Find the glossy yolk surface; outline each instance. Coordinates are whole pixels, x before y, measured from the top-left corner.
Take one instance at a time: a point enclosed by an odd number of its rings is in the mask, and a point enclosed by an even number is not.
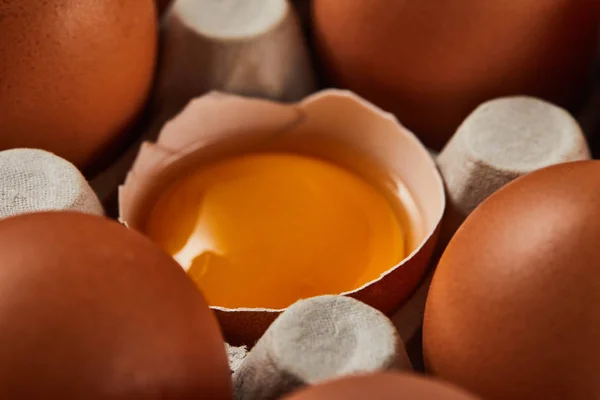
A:
[[[333,164],[309,157],[284,153],[252,154],[224,160],[204,167],[171,186],[157,201],[147,223],[146,233],[178,261],[200,288],[210,305],[232,308],[249,307],[284,308],[299,299],[324,294],[335,294],[355,289],[375,279],[405,257],[404,232],[391,205],[380,191],[352,173]]]

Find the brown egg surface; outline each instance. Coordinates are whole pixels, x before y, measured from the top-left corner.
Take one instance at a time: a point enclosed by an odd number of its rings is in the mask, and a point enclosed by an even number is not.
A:
[[[577,400],[600,398],[600,381],[596,378],[600,359],[600,246],[600,161],[583,161],[562,164],[542,169],[515,180],[484,201],[467,219],[454,236],[444,253],[434,275],[426,305],[424,327],[424,355],[429,372],[474,392],[489,400],[562,399]]]
[[[48,150],[72,162],[82,169],[94,161],[130,128],[145,102],[152,82],[157,44],[157,21],[154,0],[9,0],[0,2],[0,111],[0,126],[3,132],[0,136],[0,150],[18,147],[30,147]]]
[[[360,375],[343,378],[304,389],[285,397],[284,400],[361,400],[365,399],[378,400],[394,400],[398,399],[415,400],[477,400],[477,398],[451,385],[417,375],[393,373],[376,373],[378,374]]]
[[[579,96],[595,55],[600,2],[596,0],[512,0],[498,1],[462,0],[393,1],[387,0],[313,0],[313,28],[322,63],[333,85],[348,88],[397,115],[402,123],[418,135],[427,146],[439,150],[454,132],[464,118],[479,104],[492,98],[508,95],[534,95],[568,106]]]
[[[60,212],[47,212],[13,217],[0,221],[0,363],[0,399],[197,399],[202,398],[231,399],[230,374],[223,341],[215,319],[200,293],[182,269],[166,254],[141,235],[107,219],[78,213]]]

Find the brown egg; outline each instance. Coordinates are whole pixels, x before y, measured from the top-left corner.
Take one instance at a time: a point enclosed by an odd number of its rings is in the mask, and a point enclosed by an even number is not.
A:
[[[600,253],[600,161],[579,161],[545,168],[519,178],[492,195],[470,215],[454,236],[442,257],[435,273],[426,304],[424,328],[424,351],[427,367],[431,373],[468,389],[490,400],[562,399],[579,400],[600,398],[600,382],[597,378],[600,361]]]
[[[377,374],[354,376],[332,381],[304,389],[284,398],[286,400],[362,400],[366,399],[375,400],[394,400],[398,399],[417,400],[477,400],[477,398],[453,386],[424,377],[416,375],[393,373],[377,373]]]
[[[18,147],[32,147],[48,150],[72,162],[81,168],[88,166],[127,131],[144,105],[152,82],[157,44],[157,30],[156,11],[152,0],[125,1],[121,0],[18,0],[0,2],[0,122],[3,132],[0,136],[0,150]]]
[[[0,398],[5,399],[156,399],[231,399],[230,375],[223,341],[215,319],[199,291],[175,262],[147,239],[117,223],[100,217],[68,212],[47,212],[13,217],[0,221],[0,382]]]
[[[595,54],[600,3],[595,0],[515,0],[493,1],[467,0],[424,0],[400,1],[378,0],[313,0],[313,16],[314,30],[322,61],[333,84],[348,88],[396,114],[402,123],[417,134],[428,146],[439,150],[467,115],[479,104],[489,99],[506,95],[535,95],[568,107],[577,98],[587,77]]]

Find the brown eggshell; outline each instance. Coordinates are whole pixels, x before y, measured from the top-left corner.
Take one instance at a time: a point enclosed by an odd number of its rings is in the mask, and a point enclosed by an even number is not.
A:
[[[600,200],[600,161],[579,161],[545,168],[519,178],[492,195],[471,214],[457,232],[445,251],[434,275],[426,305],[424,327],[424,351],[427,368],[431,373],[468,389],[490,400],[562,399],[577,400],[600,398],[600,382],[597,377],[600,360],[600,245],[600,216],[597,211]]]
[[[524,94],[541,97],[563,106],[573,106],[584,90],[597,47],[600,2],[593,0],[516,0],[494,1],[466,0],[427,1],[353,0],[313,0],[313,28],[322,62],[333,84],[352,90],[392,112],[428,146],[439,150],[454,132],[460,123],[478,104],[495,97]]]
[[[406,218],[411,227],[408,238],[412,252],[408,257],[385,273],[377,280],[345,293],[389,315],[407,299],[420,282],[432,253],[445,204],[443,184],[431,156],[416,138],[393,118],[350,92],[327,90],[309,97],[297,104],[286,104],[237,96],[214,92],[192,101],[184,111],[164,127],[156,143],[144,144],[119,194],[121,220],[131,228],[143,231],[147,213],[162,190],[189,169],[225,156],[251,151],[274,150],[292,151],[329,160],[358,173],[372,182],[379,182],[406,206]],[[260,308],[228,309],[214,306],[216,313],[228,343],[252,345],[283,310]]]
[[[0,385],[0,399],[170,399],[231,399],[230,374],[222,338],[214,317],[194,284],[171,258],[143,236],[107,219],[74,212],[46,212],[13,217],[0,221]]]
[[[332,381],[304,389],[282,399],[285,400],[362,400],[366,399],[377,400],[394,400],[398,399],[417,400],[477,400],[477,398],[451,385],[417,375],[393,373],[378,373],[374,374],[355,376]]]
[[[152,82],[157,44],[157,21],[154,0],[123,1],[119,0],[19,0],[0,2],[0,72],[0,125],[3,131],[0,140],[0,150],[18,147],[30,147],[48,150],[72,162],[80,168],[86,167],[124,135],[144,105]]]

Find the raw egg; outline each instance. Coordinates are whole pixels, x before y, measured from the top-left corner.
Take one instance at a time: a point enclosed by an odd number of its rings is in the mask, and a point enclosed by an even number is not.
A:
[[[600,12],[600,2],[593,0],[514,0],[492,1],[470,0],[405,0],[401,1],[379,0],[314,0],[312,4],[313,29],[322,64],[333,85],[350,89],[392,112],[429,147],[439,150],[454,132],[464,118],[479,104],[489,99],[509,95],[529,95],[541,97],[563,106],[575,106],[583,96],[596,53]]]
[[[304,389],[284,398],[284,400],[360,400],[366,399],[381,400],[409,399],[414,400],[477,400],[477,398],[458,388],[451,385],[417,375],[392,373],[378,373],[374,374],[352,376],[332,381]]]
[[[215,319],[200,292],[173,259],[143,236],[117,223],[101,217],[72,212],[44,212],[11,217],[0,221],[0,343],[0,398],[5,399],[174,399],[208,398],[225,400],[231,398],[231,383],[224,343]]]
[[[391,204],[377,189],[359,177],[331,163],[291,153],[266,153],[245,155],[228,159],[203,167],[169,188],[161,197],[149,215],[146,233],[174,257],[197,283],[211,305],[231,308],[244,307],[285,308],[299,299],[325,294],[351,291],[375,279],[407,255],[404,229]]]
[[[562,399],[579,400],[600,398],[600,383],[596,377],[600,360],[600,247],[597,242],[600,237],[600,161],[579,161],[548,167],[528,174],[503,187],[477,207],[458,230],[443,254],[433,278],[426,304],[424,327],[424,352],[427,368],[432,374],[466,388],[490,400]]]
[[[123,1],[119,0],[18,0],[0,2],[0,111],[0,122],[3,132],[0,138],[0,150],[19,147],[38,148],[50,151],[83,169],[100,158],[105,151],[119,142],[131,127],[146,101],[153,77],[157,43],[157,21],[154,0]]]
[[[445,206],[443,183],[432,158],[420,142],[391,116],[350,92],[326,90],[293,104],[213,92],[195,99],[176,117],[164,126],[156,141],[144,143],[119,193],[120,220],[131,228],[147,234],[177,259],[199,285],[216,314],[229,345],[253,345],[277,316],[296,300],[320,294],[349,295],[389,315],[407,299],[420,283],[437,239],[438,228]]]

